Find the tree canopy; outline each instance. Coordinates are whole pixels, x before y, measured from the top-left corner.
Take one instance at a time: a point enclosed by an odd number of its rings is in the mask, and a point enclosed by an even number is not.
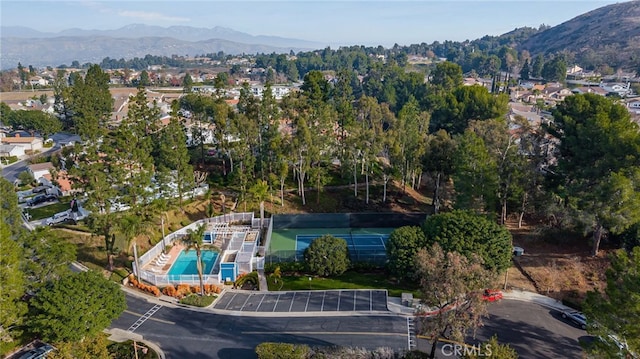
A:
[[[445,252],[456,252],[468,257],[478,254],[487,269],[499,272],[509,268],[512,252],[512,237],[508,230],[483,216],[468,211],[457,210],[450,212],[429,216],[422,226],[426,236],[427,247],[437,242]]]
[[[342,274],[349,268],[350,264],[348,253],[347,244],[344,239],[335,237],[331,235],[325,235],[315,239],[304,252],[304,257],[310,271],[321,276],[329,276]]]
[[[482,300],[482,292],[494,278],[493,273],[485,268],[480,257],[474,254],[465,256],[454,251],[446,251],[437,242],[426,248],[421,249],[416,256],[417,275],[420,280],[421,302],[430,311],[436,313],[431,317],[420,316],[420,334],[430,338],[432,343],[431,358],[435,358],[435,350],[439,338],[446,337],[459,342],[463,342],[470,329],[474,329],[481,325],[483,317],[487,315],[486,302]]]
[[[416,226],[405,226],[396,229],[391,233],[386,244],[387,256],[388,261],[387,266],[391,274],[403,279],[415,279],[416,275],[415,257],[419,250],[426,246],[426,238],[424,233],[420,227]]]
[[[629,357],[630,353],[640,354],[640,327],[637,322],[640,317],[640,259],[640,246],[635,246],[631,252],[620,250],[611,255],[611,266],[606,273],[606,286],[604,292],[597,291],[589,292],[584,303],[584,311],[588,320],[587,332],[602,339],[594,341],[593,346],[588,346],[587,350],[602,357],[610,358]],[[620,344],[626,344],[627,348],[620,348]],[[614,341],[614,336],[618,342]]]
[[[548,177],[551,188],[575,214],[586,227],[593,231],[592,254],[597,254],[601,238],[605,232],[620,233],[630,226],[640,221],[640,132],[637,125],[630,120],[630,116],[626,108],[604,97],[593,94],[581,94],[568,97],[553,111],[555,121],[548,127],[549,133],[559,140],[557,151],[557,165],[551,167],[552,175]]]
[[[86,337],[95,335],[110,325],[112,320],[118,317],[126,308],[125,296],[117,284],[106,279],[101,274],[90,271],[74,274],[64,277],[42,290],[29,302],[34,313],[29,322],[29,329],[45,341],[79,341]]]

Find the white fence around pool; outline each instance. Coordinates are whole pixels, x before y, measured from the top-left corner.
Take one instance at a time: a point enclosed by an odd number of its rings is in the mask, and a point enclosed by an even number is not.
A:
[[[166,236],[158,243],[138,258],[138,262],[132,262],[134,272],[138,274],[139,278],[156,286],[165,286],[171,284],[199,284],[199,279],[198,275],[182,275],[178,276],[174,275],[153,273],[153,272],[141,269],[156,258],[164,251],[165,247],[171,245],[182,237],[188,235],[189,230],[194,231],[201,225],[221,223],[247,223],[256,224],[259,228],[260,220],[254,218],[254,213],[250,212],[243,213],[233,213],[215,217],[199,220]],[[221,252],[214,265],[211,273],[203,275],[203,281],[207,284],[218,284],[220,280],[218,271],[220,259],[223,256]],[[242,242],[231,241],[232,247],[242,246]],[[222,251],[225,251],[230,243],[226,241],[223,245]],[[242,226],[242,229],[251,229],[253,226]]]

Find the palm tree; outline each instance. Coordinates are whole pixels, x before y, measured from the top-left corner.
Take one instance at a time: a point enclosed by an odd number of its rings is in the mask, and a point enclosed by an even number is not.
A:
[[[197,269],[199,278],[200,286],[200,293],[202,297],[204,294],[203,269],[201,256],[202,252],[203,241],[205,232],[205,226],[202,224],[195,228],[195,230],[189,229],[187,231],[187,236],[182,236],[180,242],[186,246],[185,253],[192,249],[196,250],[197,262]]]
[[[253,198],[259,202],[260,208],[260,228],[262,229],[263,225],[264,213],[264,203],[268,195],[268,190],[269,186],[265,180],[258,180],[249,190]]]

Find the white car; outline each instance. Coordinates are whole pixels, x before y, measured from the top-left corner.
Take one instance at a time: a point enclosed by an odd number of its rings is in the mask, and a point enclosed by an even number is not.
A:
[[[52,217],[45,219],[44,224],[50,226],[52,226],[58,224],[69,222],[76,222],[76,221],[72,216],[70,212],[72,211],[68,210],[67,211],[54,214]]]

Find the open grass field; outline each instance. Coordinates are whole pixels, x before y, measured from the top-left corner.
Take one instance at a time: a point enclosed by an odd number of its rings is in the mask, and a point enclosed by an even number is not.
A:
[[[70,204],[67,200],[67,202],[58,202],[50,204],[45,206],[34,208],[30,208],[28,207],[27,211],[30,215],[32,220],[38,220],[50,217],[57,213],[70,209]]]

